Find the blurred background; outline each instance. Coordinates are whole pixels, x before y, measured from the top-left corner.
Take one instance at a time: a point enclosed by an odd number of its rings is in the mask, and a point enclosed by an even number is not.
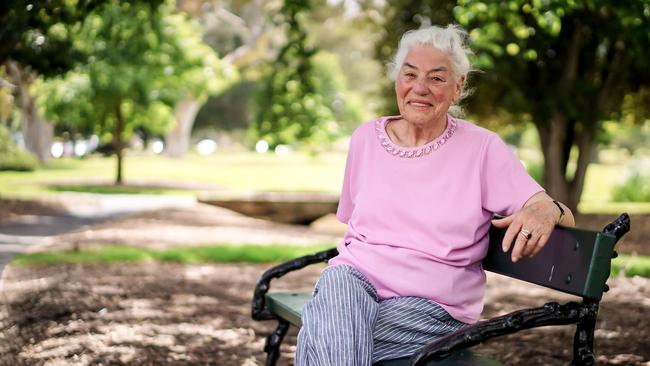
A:
[[[246,1],[51,1],[40,2],[6,1],[1,5],[0,94],[0,195],[4,197],[30,197],[73,189],[124,192],[134,182],[141,183],[139,190],[157,189],[157,183],[179,181],[212,184],[235,190],[338,192],[348,137],[357,125],[380,115],[396,113],[393,88],[385,76],[385,68],[403,31],[433,24],[458,23],[468,30],[475,69],[469,81],[475,91],[465,104],[466,118],[496,131],[514,148],[533,176],[544,184],[553,196],[582,211],[616,210],[625,202],[642,211],[650,199],[648,169],[650,70],[643,60],[648,53],[648,3],[512,1],[382,1],[378,0]],[[298,170],[293,175],[282,170],[302,164],[322,173]]]
[[[650,1],[574,0],[428,1],[398,0],[141,0],[137,1],[55,0],[34,1],[4,0],[0,4],[0,269],[13,260],[4,273],[7,302],[1,339],[24,339],[0,350],[14,355],[12,365],[82,355],[80,350],[48,354],[44,348],[18,352],[33,336],[20,319],[52,318],[52,312],[65,318],[66,332],[72,332],[67,316],[83,314],[82,309],[112,309],[100,295],[92,305],[44,305],[38,296],[55,291],[80,295],[66,285],[97,273],[114,273],[113,263],[163,261],[157,269],[139,267],[136,277],[164,271],[181,271],[186,281],[198,281],[232,269],[197,271],[194,263],[274,261],[299,255],[294,246],[309,250],[335,244],[343,229],[332,217],[340,190],[349,136],[359,124],[382,115],[398,113],[392,84],[385,69],[404,31],[434,25],[458,24],[468,31],[474,69],[468,81],[474,92],[464,101],[465,119],[495,131],[511,146],[531,174],[554,196],[579,213],[578,225],[598,230],[619,212],[631,212],[633,229],[621,248],[623,255],[615,271],[645,279],[650,275],[650,250],[646,225],[650,227],[650,43]],[[123,351],[104,360],[111,363],[156,362]],[[259,364],[261,345],[233,360],[232,364]],[[626,350],[634,357],[613,364],[639,364],[650,360],[647,349]],[[223,347],[187,361],[226,360]],[[47,285],[27,286],[25,281],[54,277],[51,273],[67,273]],[[254,328],[235,334],[243,342],[260,342]],[[641,295],[634,303],[648,305],[648,283],[643,281]],[[223,259],[224,245],[237,246],[237,255]],[[263,254],[258,246],[277,245],[276,250]],[[169,262],[191,267],[168,268]],[[205,289],[217,298],[220,289]],[[214,251],[197,253],[196,246]],[[51,309],[68,308],[62,315]],[[245,321],[231,314],[231,321]]]

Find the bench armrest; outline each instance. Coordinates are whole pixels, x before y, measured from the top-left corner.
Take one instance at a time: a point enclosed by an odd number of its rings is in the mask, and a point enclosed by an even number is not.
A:
[[[336,248],[333,248],[294,259],[278,265],[266,271],[259,279],[254,290],[254,295],[252,301],[252,318],[256,320],[263,320],[276,319],[275,315],[267,310],[265,304],[265,296],[270,288],[270,283],[272,279],[281,277],[288,273],[305,267],[309,265],[326,261],[339,254]]]
[[[498,317],[479,322],[460,329],[436,340],[426,345],[413,355],[410,362],[411,366],[423,365],[432,360],[441,360],[448,356],[455,351],[473,346],[492,338],[518,332],[522,330],[544,326],[574,324],[587,317],[595,318],[599,304],[590,302],[585,303],[571,302],[562,305],[552,301],[541,307],[520,310]]]
[[[609,224],[603,229],[603,232],[611,234],[615,236],[617,241],[626,233],[630,230],[630,219],[628,213],[621,213],[619,217]]]

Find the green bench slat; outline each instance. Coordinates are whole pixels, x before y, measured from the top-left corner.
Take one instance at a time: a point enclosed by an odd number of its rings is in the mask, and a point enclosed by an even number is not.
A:
[[[278,292],[274,293],[268,293],[266,296],[266,303],[269,310],[297,327],[302,327],[301,316],[302,310],[306,302],[312,298],[312,294],[309,292]]]
[[[305,303],[312,298],[311,292],[276,292],[266,294],[266,303],[268,308],[273,312],[290,323],[298,327],[302,326],[300,317]],[[488,359],[468,350],[462,350],[453,354],[441,361],[434,362],[430,362],[426,365],[437,366],[499,366],[500,364],[493,360]],[[374,366],[408,366],[409,362],[408,357],[399,359],[382,361],[374,364]]]
[[[595,232],[572,228],[555,227],[547,244],[537,255],[531,258],[523,258],[515,264],[511,262],[511,251],[505,254],[500,247],[505,231],[491,226],[490,233],[490,243],[488,253],[482,264],[484,269],[490,271],[571,294],[596,300],[601,299],[605,283],[610,273],[610,266],[615,239],[613,235],[600,232]]]

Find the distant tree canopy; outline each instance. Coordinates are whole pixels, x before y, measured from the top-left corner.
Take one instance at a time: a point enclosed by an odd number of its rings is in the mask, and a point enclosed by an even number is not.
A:
[[[624,110],[634,110],[638,119],[648,116],[647,91],[650,81],[650,69],[645,62],[650,50],[650,0],[628,2],[608,1],[558,1],[514,0],[495,2],[484,2],[476,0],[459,0],[452,9],[449,1],[434,1],[426,2],[429,7],[440,10],[467,30],[475,53],[474,63],[482,72],[473,76],[477,91],[469,101],[471,111],[486,115],[505,110],[512,118],[505,123],[515,123],[525,118],[533,121],[539,134],[544,156],[544,183],[550,194],[575,209],[581,195],[586,171],[594,150],[596,137],[604,120],[619,119]],[[416,13],[402,1],[392,11],[402,16],[393,18],[397,30],[411,26]],[[397,47],[386,38],[380,49],[388,51]],[[574,165],[569,164],[572,151],[578,155]]]
[[[24,66],[28,66],[41,75],[48,75],[57,74],[68,70],[84,56],[72,47],[72,41],[67,28],[76,24],[95,8],[99,2],[89,0],[79,1],[52,0],[28,2],[21,0],[5,0],[0,3],[0,60],[0,66],[11,59]]]
[[[17,102],[21,109],[20,125],[27,148],[38,157],[39,161],[46,162],[50,157],[50,147],[53,131],[52,125],[43,120],[38,114],[30,90],[31,85],[37,77],[48,77],[61,75],[78,65],[86,62],[89,56],[85,49],[78,47],[74,35],[88,15],[113,2],[112,1],[96,0],[53,0],[33,1],[7,0],[0,3],[0,66],[6,66],[10,76]],[[136,5],[154,10],[164,0],[130,0],[123,3]]]
[[[286,24],[286,45],[282,47],[275,61],[269,65],[263,78],[257,98],[258,112],[253,125],[253,132],[257,138],[265,140],[272,147],[282,144],[293,144],[299,142],[313,142],[314,147],[329,142],[337,127],[332,111],[324,104],[323,97],[317,93],[317,80],[314,74],[313,56],[317,50],[307,44],[307,35],[301,22],[302,13],[309,9],[309,2],[304,0],[285,0],[281,10],[283,20]]]
[[[111,139],[117,159],[116,183],[122,183],[122,154],[126,140],[136,128],[144,128],[153,133],[162,134],[172,122],[172,108],[176,102],[191,94],[196,98],[205,99],[205,94],[224,87],[223,79],[228,72],[215,55],[198,46],[195,41],[201,37],[192,34],[192,29],[182,15],[172,15],[173,5],[168,3],[152,8],[146,4],[132,4],[114,0],[108,2],[89,15],[72,36],[77,47],[89,55],[88,62],[62,77],[42,82],[35,88],[40,108],[48,118],[58,123],[65,123],[83,134],[92,132]]]

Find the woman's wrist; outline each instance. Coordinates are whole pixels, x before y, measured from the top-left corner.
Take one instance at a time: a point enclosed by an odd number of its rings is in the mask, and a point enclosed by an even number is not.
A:
[[[565,209],[563,208],[561,203],[560,203],[556,200],[552,200],[552,201],[558,210],[559,212],[559,216],[556,222],[556,225],[559,225],[562,221],[565,215]]]

